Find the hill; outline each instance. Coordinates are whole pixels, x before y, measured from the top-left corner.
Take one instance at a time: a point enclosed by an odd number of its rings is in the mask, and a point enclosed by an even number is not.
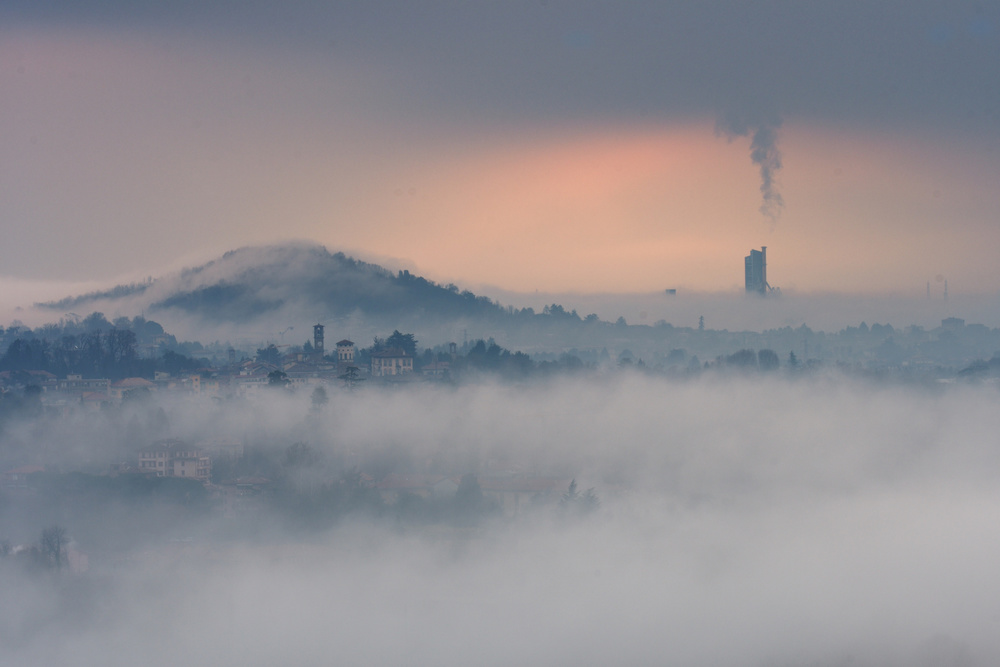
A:
[[[113,309],[127,307],[152,312],[163,320],[175,315],[200,320],[208,324],[247,325],[279,315],[304,315],[307,319],[338,320],[362,318],[367,321],[410,322],[428,317],[439,320],[472,319],[491,319],[504,316],[507,312],[497,303],[451,285],[445,287],[406,271],[393,273],[378,265],[357,260],[342,253],[331,253],[321,245],[289,244],[263,247],[247,247],[228,252],[216,260],[149,283],[118,286],[112,289],[37,305],[54,310],[103,307]]]

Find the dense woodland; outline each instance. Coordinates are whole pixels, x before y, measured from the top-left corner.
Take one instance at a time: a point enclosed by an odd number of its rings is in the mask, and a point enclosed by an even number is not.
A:
[[[17,325],[0,330],[0,340],[5,348],[0,359],[0,371],[22,372],[27,371],[46,371],[58,377],[65,377],[69,374],[78,374],[86,378],[106,378],[114,380],[130,377],[152,377],[157,370],[175,374],[192,371],[207,364],[206,360],[197,360],[178,352],[175,337],[165,333],[161,325],[141,317],[131,319],[123,317],[109,323],[102,313],[94,313],[81,320],[63,321],[41,327],[34,331]]]

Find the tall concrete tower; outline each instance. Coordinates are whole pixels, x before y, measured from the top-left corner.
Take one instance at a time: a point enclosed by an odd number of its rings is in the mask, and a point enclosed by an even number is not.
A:
[[[745,257],[745,287],[747,292],[756,292],[762,294],[766,294],[770,287],[767,282],[766,271],[766,246],[762,246],[761,251],[751,250],[749,255]]]

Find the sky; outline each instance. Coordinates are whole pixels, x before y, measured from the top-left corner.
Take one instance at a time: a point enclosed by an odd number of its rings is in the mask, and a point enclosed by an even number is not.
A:
[[[5,284],[92,285],[161,274],[248,244],[308,239],[367,259],[410,268],[437,281],[520,292],[650,292],[672,287],[692,292],[741,290],[744,257],[752,247],[768,246],[770,283],[792,291],[923,295],[929,282],[935,293],[996,294],[1000,288],[994,248],[1000,246],[1000,88],[1000,8],[975,2],[675,2],[335,3],[191,2],[5,2],[0,12],[0,275]]]

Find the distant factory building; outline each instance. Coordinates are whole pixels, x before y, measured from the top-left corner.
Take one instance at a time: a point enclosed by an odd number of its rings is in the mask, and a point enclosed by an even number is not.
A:
[[[766,246],[763,246],[760,251],[755,250],[751,250],[749,255],[745,257],[745,287],[747,292],[755,292],[763,295],[767,293],[772,289],[767,281],[766,260]]]

